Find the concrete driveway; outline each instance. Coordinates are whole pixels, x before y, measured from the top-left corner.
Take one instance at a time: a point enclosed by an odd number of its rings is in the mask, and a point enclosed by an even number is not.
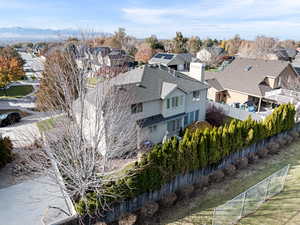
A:
[[[68,212],[67,206],[58,187],[50,183],[49,178],[41,177],[34,180],[30,180],[16,185],[11,186],[6,188],[0,189],[0,216],[1,220],[0,223],[4,225],[36,225],[47,224],[50,222],[56,221],[67,217],[67,215],[61,211],[51,207],[57,207],[62,209],[67,212]],[[48,221],[47,223],[43,222]]]

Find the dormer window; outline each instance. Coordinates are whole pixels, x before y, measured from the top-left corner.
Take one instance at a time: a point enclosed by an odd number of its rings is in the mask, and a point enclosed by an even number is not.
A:
[[[134,114],[138,113],[143,112],[143,104],[142,103],[139,103],[131,105],[131,110],[132,114]]]

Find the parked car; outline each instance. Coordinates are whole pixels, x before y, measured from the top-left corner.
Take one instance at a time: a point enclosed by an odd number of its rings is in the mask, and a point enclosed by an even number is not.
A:
[[[4,127],[9,125],[13,125],[12,124],[20,122],[21,119],[21,115],[17,112],[13,112],[5,114],[0,114],[0,127]]]

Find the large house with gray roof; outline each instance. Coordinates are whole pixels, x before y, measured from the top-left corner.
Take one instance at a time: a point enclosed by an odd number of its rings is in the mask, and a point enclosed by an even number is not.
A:
[[[210,87],[208,91],[208,98],[217,102],[223,102],[228,104],[235,103],[243,103],[248,101],[252,101],[260,108],[261,105],[270,102],[265,96],[266,92],[276,89],[281,88],[292,90],[299,89],[299,76],[291,64],[285,61],[272,60],[252,59],[238,58],[228,65],[220,72],[205,72],[205,79]]]
[[[146,138],[142,139],[138,139],[139,144],[145,141],[149,141],[154,144],[162,142],[164,137],[169,137],[178,135],[181,129],[196,121],[205,120],[207,97],[207,92],[208,86],[205,84],[184,74],[161,65],[145,65],[131,70],[112,79],[114,85],[120,87],[125,88],[133,98],[129,105],[125,106],[131,113],[139,127],[139,135]],[[88,93],[87,103],[92,111],[95,106],[95,93],[102,84],[98,83],[97,87]]]

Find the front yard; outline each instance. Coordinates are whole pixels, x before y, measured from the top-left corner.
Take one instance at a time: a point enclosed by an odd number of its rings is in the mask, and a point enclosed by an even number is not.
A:
[[[226,202],[273,173],[288,164],[291,164],[291,168],[284,191],[270,200],[264,203],[258,211],[241,220],[239,224],[250,225],[264,224],[281,225],[286,224],[293,225],[300,224],[300,139],[288,147],[282,150],[278,155],[270,156],[266,159],[261,159],[255,164],[250,166],[246,169],[239,172],[232,178],[227,178],[221,183],[209,186],[206,191],[198,192],[190,199],[185,201],[181,201],[171,208],[167,210],[163,210],[159,215],[160,224],[179,225],[191,225],[212,224],[212,216],[214,208]]]
[[[25,96],[33,92],[34,89],[33,89],[32,85],[23,85],[21,86],[13,86],[7,89],[6,92],[2,89],[0,91],[0,98],[20,98]]]

